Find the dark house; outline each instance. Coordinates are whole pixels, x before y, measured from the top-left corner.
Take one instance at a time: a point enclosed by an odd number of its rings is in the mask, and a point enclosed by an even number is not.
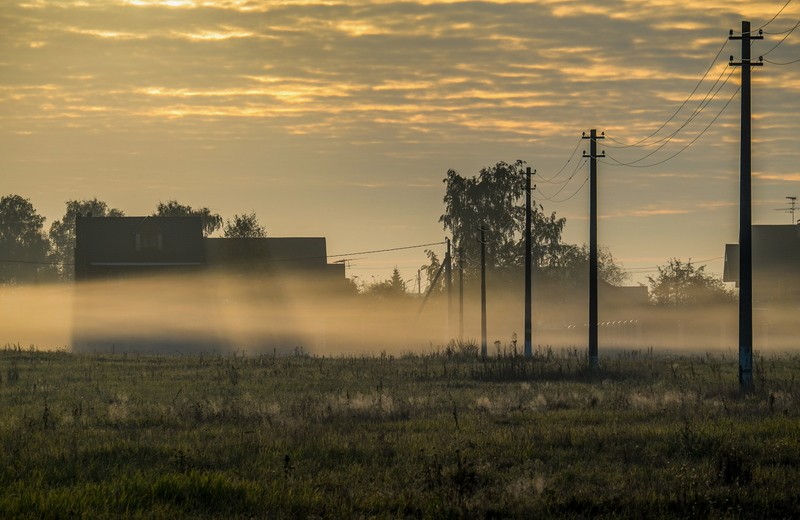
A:
[[[197,217],[78,217],[76,221],[75,280],[80,281],[102,278],[145,274],[187,272],[196,271],[205,267],[206,259],[201,219]]]
[[[766,304],[775,303],[800,305],[800,225],[753,225],[752,232],[753,298],[755,303]],[[726,244],[725,251],[723,281],[739,283],[739,244]]]
[[[318,281],[333,282],[343,282],[345,278],[345,267],[343,263],[328,264],[326,242],[325,237],[269,237],[267,238],[205,238],[204,243],[207,265],[209,269],[239,272],[258,272],[277,275],[286,274],[294,274],[302,276],[315,276]]]
[[[800,307],[800,225],[753,225],[752,230],[753,319],[754,331],[754,345],[758,348],[797,348],[797,338],[800,334],[800,323],[797,319],[797,312]],[[739,244],[726,244],[723,281],[739,283]]]
[[[275,349],[288,350],[307,346],[290,325],[294,318],[291,312],[290,298],[309,298],[323,291],[341,291],[346,287],[344,264],[327,264],[326,238],[204,238],[200,217],[79,217],[76,221],[75,278],[77,283],[74,313],[73,347],[84,351],[191,352],[247,347],[271,352]],[[246,336],[232,337],[231,329],[249,331]]]

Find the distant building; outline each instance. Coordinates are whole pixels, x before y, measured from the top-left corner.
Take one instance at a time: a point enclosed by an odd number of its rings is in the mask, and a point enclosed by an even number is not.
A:
[[[752,259],[754,344],[754,348],[788,348],[795,349],[800,332],[800,323],[797,319],[797,312],[800,307],[800,225],[753,225],[752,230]],[[739,244],[726,244],[723,281],[739,283]]]
[[[77,217],[76,222],[75,281],[82,281],[101,278],[160,273],[195,272],[207,266],[201,220],[197,217]]]
[[[328,263],[325,237],[278,238],[204,238],[200,217],[78,217],[76,221],[75,278],[77,284],[73,317],[73,348],[84,351],[187,352],[238,348],[291,350],[308,346],[306,339],[299,337],[289,325],[294,318],[289,305],[290,298],[309,299],[323,291],[342,291],[346,286],[344,263]],[[247,330],[247,334],[236,337],[230,334],[230,328]]]
[[[78,217],[76,221],[75,281],[112,277],[148,274],[194,272],[205,269],[245,272],[257,271],[267,273],[296,273],[304,275],[316,275],[327,281],[344,281],[345,268],[343,263],[328,264],[325,237],[203,238],[201,217]]]
[[[791,303],[800,304],[800,225],[753,225],[752,233],[753,302],[764,304],[775,303]],[[725,249],[723,282],[739,282],[739,244],[726,244]]]

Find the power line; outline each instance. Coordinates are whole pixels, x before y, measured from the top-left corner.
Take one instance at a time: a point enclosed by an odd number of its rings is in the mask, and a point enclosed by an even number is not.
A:
[[[795,63],[800,62],[800,58],[799,58],[786,62],[778,62],[766,59],[762,60],[770,64],[781,66],[790,65]]]
[[[548,199],[552,202],[556,203],[560,203],[565,202],[573,198],[579,193],[589,180],[589,176],[587,175],[583,182],[574,193],[567,197],[562,199]]]
[[[657,140],[644,144],[633,144],[620,147],[610,146],[612,148],[646,147],[655,145],[662,142],[663,144],[648,154],[639,159],[637,162],[642,160],[657,152],[667,144],[679,133],[703,112],[715,98],[728,81],[732,75],[733,71],[729,72],[728,75],[719,87],[717,86],[727,70],[723,68],[718,77],[700,102],[687,119],[675,130],[671,133]],[[615,142],[619,143],[621,142],[611,137],[605,136]]]
[[[612,157],[608,156],[615,163],[610,163],[606,161],[601,161],[605,164],[613,166],[622,166],[639,168],[643,168],[655,166],[662,164],[676,157],[691,146],[712,126],[725,110],[736,95],[740,91],[741,87],[737,87],[737,89],[717,114],[711,121],[698,135],[682,148],[670,156],[662,160],[648,164],[635,164],[642,159],[628,163],[623,163]]]
[[[767,22],[761,26],[757,29],[755,30],[761,30],[773,22],[785,9],[792,1],[793,0],[787,0],[786,2],[774,16]]]
[[[713,261],[723,259],[723,256],[720,256],[701,260],[693,261],[689,259],[688,263],[696,264]],[[664,266],[645,266],[647,267],[630,268],[626,268],[625,271],[630,271],[630,272],[634,271],[645,270],[653,270]]]
[[[334,258],[368,254],[373,254],[396,251],[414,249],[431,246],[445,244],[445,241],[431,243],[421,244],[374,250],[330,255],[325,255],[279,259],[271,259],[266,262],[285,262],[309,260]],[[0,263],[11,263],[41,265],[66,266],[75,266],[76,263],[47,261],[36,261],[5,259],[0,259]]]
[[[584,160],[576,165],[575,169],[570,175],[565,183],[553,194],[549,196],[537,189],[536,187],[535,190],[543,196],[536,200],[544,200],[551,201],[561,193],[567,186],[569,181],[571,181],[587,162],[588,161]]]
[[[670,122],[676,117],[697,91],[702,83],[713,68],[722,52],[728,44],[729,40],[727,38],[714,57],[711,63],[690,94],[681,104],[672,115],[653,132],[640,140],[632,144],[625,143],[611,139],[612,141],[617,142],[625,146],[638,146],[651,138],[657,134]]]
[[[442,245],[446,243],[445,241],[438,242],[422,244],[398,247],[383,249],[340,254],[328,255],[323,258],[331,258],[364,254],[373,254],[377,253],[390,252],[402,250],[414,249],[424,247],[438,245]],[[322,258],[321,256],[316,258]]]
[[[798,21],[792,28],[786,31],[786,33],[781,40],[777,42],[774,46],[767,51],[761,54],[761,57],[765,56],[769,54],[779,47],[800,25],[800,21]]]
[[[578,139],[576,144],[572,152],[569,157],[556,174],[555,174],[549,178],[544,178],[537,174],[537,182],[551,183],[553,184],[557,183],[552,180],[557,178],[564,170],[569,163],[570,163],[577,151],[580,146],[582,139]]]

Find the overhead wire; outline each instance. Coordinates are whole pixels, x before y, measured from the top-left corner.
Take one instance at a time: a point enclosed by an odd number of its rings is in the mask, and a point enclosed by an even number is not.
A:
[[[778,62],[766,59],[763,60],[769,64],[781,66],[789,65],[800,62],[800,58],[799,58],[786,62]]]
[[[551,184],[557,183],[553,180],[560,175],[571,161],[579,148],[583,138],[577,140],[577,142],[569,157],[566,161],[561,167],[558,172],[549,178],[544,178],[537,174],[536,182],[553,183]]]
[[[710,104],[714,100],[733,74],[734,69],[731,69],[726,78],[713,93],[709,91],[701,102],[686,121],[681,126],[664,138],[653,143],[662,142],[662,144],[650,152],[635,160],[627,163],[622,163],[612,158],[616,162],[621,165],[634,165],[644,160],[658,152],[671,142],[673,138],[698,117]],[[719,82],[719,77],[712,87],[712,91]],[[724,74],[724,69],[720,77]]]
[[[768,21],[756,29],[755,28],[756,31],[761,30],[773,22],[785,9],[792,1],[793,0],[787,0],[785,3],[775,15]]]
[[[787,30],[785,35],[771,48],[765,52],[760,54],[761,57],[769,55],[772,52],[785,42],[785,41],[800,25],[800,21],[798,21],[791,29]]]
[[[717,60],[725,48],[728,44],[729,41],[726,37],[725,41],[713,58],[711,63],[690,94],[667,120],[658,127],[655,131],[636,142],[631,144],[622,142],[612,138],[606,137],[626,147],[636,147],[647,141],[656,135],[672,121],[692,98],[700,87],[700,86],[716,64]]]
[[[718,260],[725,258],[722,256],[716,256],[718,257],[707,258],[709,259],[697,260],[693,261],[690,257],[686,263],[698,264]],[[627,271],[640,270],[652,269],[656,269],[661,266],[647,266],[645,267],[626,268]]]
[[[286,262],[325,259],[333,258],[348,257],[358,255],[373,254],[413,249],[437,245],[443,245],[447,241],[441,241],[432,243],[420,244],[365,251],[327,255],[322,255],[303,257],[276,259],[271,259],[267,262]],[[66,266],[75,266],[75,262],[39,261],[20,260],[10,259],[4,259],[0,258],[0,263],[11,263],[41,265]]]
[[[718,118],[725,109],[730,103],[741,87],[737,88],[735,92],[713,119],[689,144],[681,149],[676,153],[663,160],[653,163],[645,165],[639,165],[640,162],[650,157],[665,147],[676,135],[699,115],[714,100],[733,74],[734,69],[731,69],[725,80],[717,89],[711,97],[704,101],[702,107],[699,106],[689,119],[677,130],[671,135],[669,139],[652,151],[637,159],[629,162],[623,162],[618,160],[612,156],[608,155],[611,160],[619,166],[641,167],[648,167],[663,163],[678,155],[687,148],[699,139]],[[602,162],[609,164],[607,161]]]
[[[613,166],[621,166],[641,168],[656,166],[664,163],[676,157],[695,143],[717,120],[729,105],[736,95],[740,91],[741,87],[738,87],[722,108],[711,121],[698,135],[682,148],[669,157],[653,163],[645,164],[623,163],[612,157],[607,155],[615,163],[611,163],[606,161],[600,161],[606,164]]]
[[[556,197],[568,186],[568,182],[562,185],[556,192],[549,196],[538,189],[538,185],[535,191],[543,196],[540,198],[535,198],[538,200],[542,200],[558,202],[553,199]],[[588,161],[585,160],[578,163],[576,167],[570,175],[568,181],[572,180],[578,172]]]
[[[581,191],[588,181],[589,179],[589,175],[587,175],[583,182],[578,188],[577,190],[567,197],[566,197],[562,199],[550,199],[550,201],[556,203],[560,203],[565,202],[573,198]]]

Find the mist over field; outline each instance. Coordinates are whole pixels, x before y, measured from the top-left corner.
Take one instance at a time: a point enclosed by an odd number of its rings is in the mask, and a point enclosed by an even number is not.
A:
[[[423,295],[409,294],[398,297],[379,297],[295,277],[274,278],[205,272],[190,275],[139,277],[72,284],[49,284],[7,287],[0,291],[0,323],[3,344],[47,350],[60,349],[94,352],[130,352],[175,354],[242,352],[250,354],[286,354],[299,352],[322,356],[422,353],[446,349],[450,341],[459,339],[459,292],[454,289],[448,326],[447,294],[437,292],[423,305]],[[737,350],[737,307],[735,303],[688,307],[663,307],[642,303],[600,309],[600,350],[653,348],[662,352]],[[538,293],[534,287],[534,348],[586,349],[587,313],[584,295],[578,291],[574,298]],[[520,285],[494,283],[487,296],[488,355],[521,353],[523,340],[523,295]],[[756,304],[754,346],[758,350],[797,350],[800,328],[794,319],[797,308],[766,307]],[[463,336],[450,347],[473,352],[480,346],[480,292],[475,283],[465,287]]]

